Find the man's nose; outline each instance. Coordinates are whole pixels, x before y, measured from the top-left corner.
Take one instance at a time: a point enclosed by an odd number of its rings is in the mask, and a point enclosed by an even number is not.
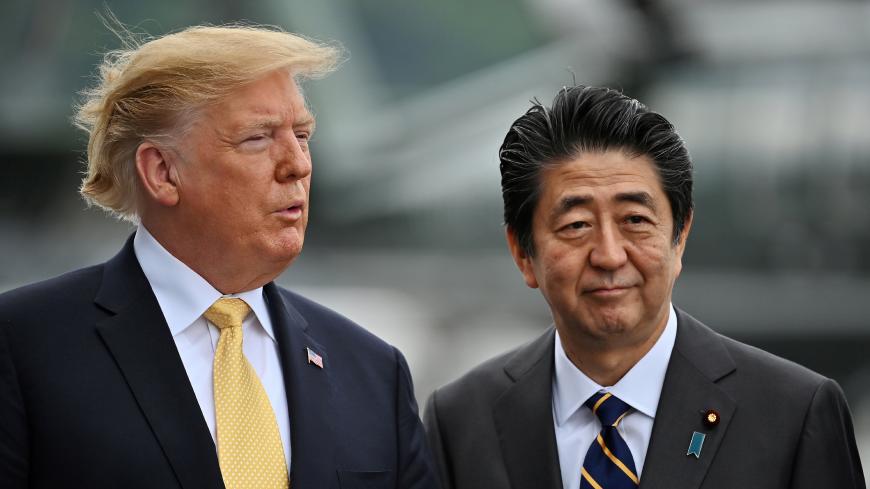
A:
[[[308,152],[307,140],[303,141],[298,138],[294,133],[290,132],[286,137],[282,138],[278,151],[276,169],[276,179],[280,181],[291,181],[304,179],[310,175],[312,170],[310,155]]]
[[[615,223],[609,223],[600,227],[595,236],[589,259],[592,266],[602,269],[609,270],[614,270],[619,268],[625,264],[627,260],[627,254],[625,248],[624,238]]]

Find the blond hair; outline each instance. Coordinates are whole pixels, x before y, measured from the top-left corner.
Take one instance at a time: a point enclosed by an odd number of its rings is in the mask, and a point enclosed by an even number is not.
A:
[[[97,86],[83,92],[84,98],[74,117],[75,125],[88,132],[87,171],[80,188],[80,193],[90,205],[96,205],[123,219],[135,221],[137,184],[134,153],[143,140],[169,141],[193,112],[221,99],[234,90],[276,70],[287,69],[297,78],[316,78],[335,69],[341,58],[341,49],[297,36],[273,27],[245,25],[221,26],[195,26],[165,36],[138,42],[126,31],[122,32],[126,48],[107,53],[100,67]]]

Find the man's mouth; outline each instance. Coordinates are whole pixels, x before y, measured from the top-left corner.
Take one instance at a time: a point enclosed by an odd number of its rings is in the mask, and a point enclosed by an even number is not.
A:
[[[281,217],[290,220],[297,220],[302,217],[304,206],[304,202],[294,202],[289,206],[285,208],[277,210],[275,213]]]
[[[584,293],[595,297],[607,298],[612,297],[617,297],[623,295],[629,291],[632,288],[628,286],[617,286],[612,286],[592,287],[585,290]]]

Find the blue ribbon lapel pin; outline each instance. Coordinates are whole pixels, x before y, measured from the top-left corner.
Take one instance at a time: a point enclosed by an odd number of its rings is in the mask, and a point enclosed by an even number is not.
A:
[[[700,457],[702,448],[706,435],[703,433],[697,432],[693,432],[689,446],[686,454],[687,456],[694,455],[698,460]]]

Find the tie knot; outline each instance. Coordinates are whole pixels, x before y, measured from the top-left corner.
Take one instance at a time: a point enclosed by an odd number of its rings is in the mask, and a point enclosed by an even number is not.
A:
[[[226,328],[241,327],[243,321],[251,311],[250,307],[244,300],[236,298],[220,298],[202,315],[209,321],[222,330]]]
[[[631,408],[631,406],[610,393],[600,392],[590,397],[585,403],[599,419],[603,426],[611,426],[616,427],[623,417]]]

